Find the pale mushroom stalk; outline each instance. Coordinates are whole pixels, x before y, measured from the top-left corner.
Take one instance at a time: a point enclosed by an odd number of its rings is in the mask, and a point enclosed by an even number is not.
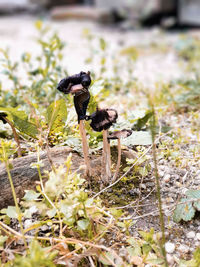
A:
[[[119,137],[118,142],[118,157],[117,161],[116,170],[114,175],[112,179],[112,181],[113,183],[116,179],[118,175],[120,167],[121,159],[121,141]]]
[[[89,147],[87,142],[87,138],[85,129],[84,122],[83,120],[80,120],[79,125],[80,133],[82,141],[82,146],[83,150],[84,160],[86,167],[86,176],[90,176],[92,175],[92,171],[90,163],[89,154]]]
[[[107,130],[103,130],[103,143],[102,160],[102,173],[101,171],[102,178],[105,183],[108,183],[110,179],[112,174],[111,173],[111,164],[109,148],[108,139],[108,132]]]
[[[87,120],[92,120],[91,124],[90,125],[94,131],[100,132],[102,131],[103,136],[103,140],[102,161],[102,168],[101,177],[104,184],[108,184],[110,181],[112,175],[111,172],[111,166],[110,149],[108,141],[108,130],[112,125],[112,124],[116,122],[118,115],[116,110],[112,109],[101,109],[97,108],[95,112],[92,115],[88,116]]]
[[[117,139],[118,141],[118,146],[117,144],[118,150],[118,157],[117,161],[116,170],[114,175],[112,179],[112,181],[113,183],[116,179],[118,175],[120,167],[121,159],[121,138],[125,138],[131,135],[133,131],[124,129],[123,130],[114,132],[109,135],[108,137],[109,141],[111,139]]]

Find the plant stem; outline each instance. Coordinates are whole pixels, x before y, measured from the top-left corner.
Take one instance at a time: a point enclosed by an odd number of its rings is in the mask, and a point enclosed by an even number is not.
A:
[[[111,174],[110,165],[110,161],[108,149],[108,141],[107,136],[108,138],[108,132],[107,130],[103,130],[103,143],[102,160],[102,171],[101,176],[104,183],[104,184],[108,184],[110,182]]]
[[[165,246],[166,241],[165,236],[165,226],[163,213],[162,208],[162,202],[160,188],[160,183],[158,174],[157,161],[156,151],[155,132],[155,128],[156,124],[155,119],[155,113],[154,108],[152,105],[152,109],[153,115],[151,125],[152,142],[153,144],[152,148],[154,167],[155,178],[156,188],[156,195],[158,200],[158,204],[160,223],[162,235],[161,249],[164,259],[164,265],[167,267],[168,267],[168,262],[167,262]]]
[[[22,215],[18,204],[15,190],[12,179],[9,166],[9,162],[7,156],[4,145],[2,145],[3,155],[4,160],[8,177],[10,184],[11,188],[14,201],[18,217],[18,221],[19,221],[20,228],[24,242],[25,247],[27,247],[27,243],[25,237],[22,221]]]
[[[40,172],[40,167],[38,164],[37,168],[40,181],[42,192],[43,195],[54,209],[56,210],[58,216],[60,227],[60,234],[59,232],[60,237],[62,237],[63,227],[61,216],[59,211],[52,201],[50,199],[45,192],[43,183],[42,179],[41,170]],[[39,147],[37,147],[37,157],[38,163],[40,159],[39,156]]]
[[[119,138],[118,140],[118,158],[117,162],[116,171],[113,177],[112,181],[113,183],[116,179],[118,175],[121,161],[121,142]]]
[[[5,117],[4,116],[5,121],[9,124],[13,132],[13,134],[15,141],[17,144],[17,151],[18,157],[21,157],[22,155],[20,143],[18,135],[12,122]]]
[[[90,177],[92,175],[92,171],[89,158],[89,148],[87,142],[87,138],[84,124],[83,120],[80,120],[79,126],[80,130],[81,140],[82,138],[82,144],[84,159],[86,167],[86,176]]]

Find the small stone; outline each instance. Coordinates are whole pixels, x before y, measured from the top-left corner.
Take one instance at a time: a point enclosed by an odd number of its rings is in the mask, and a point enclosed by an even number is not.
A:
[[[170,242],[166,242],[168,243],[165,243],[165,248],[167,253],[172,254],[175,250],[175,244]]]
[[[174,259],[172,255],[168,254],[166,256],[168,264],[171,266],[173,266],[174,262]]]
[[[141,184],[141,188],[145,190],[146,189],[146,185],[145,184]]]
[[[193,231],[191,231],[187,233],[186,236],[187,238],[191,239],[195,238],[195,232]]]
[[[197,233],[196,236],[197,240],[200,240],[200,233]]]
[[[170,181],[170,176],[171,178],[170,174],[166,174],[163,179],[164,182],[167,183]]]
[[[160,165],[159,168],[160,171],[164,171],[165,169],[165,165]]]
[[[30,211],[31,214],[37,213],[38,212],[38,208],[34,205],[35,206],[30,207],[29,211]]]
[[[40,228],[42,232],[45,232],[49,230],[49,227],[46,225],[41,226]]]
[[[158,173],[160,177],[163,177],[165,172],[163,171],[159,171],[159,173]]]
[[[198,241],[196,241],[195,244],[196,247],[200,247],[200,242]]]
[[[180,246],[176,249],[181,253],[188,253],[190,249],[188,246],[184,245],[180,244],[182,245],[178,245]]]
[[[24,228],[27,229],[31,226],[33,222],[32,221],[31,219],[26,219],[28,220],[25,220],[24,224]]]

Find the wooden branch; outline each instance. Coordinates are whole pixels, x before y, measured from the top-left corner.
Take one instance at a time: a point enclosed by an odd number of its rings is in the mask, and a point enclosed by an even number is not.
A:
[[[24,196],[24,190],[34,188],[35,186],[35,181],[39,180],[38,172],[36,168],[31,168],[29,164],[37,162],[37,151],[29,155],[19,158],[17,158],[12,161],[13,168],[10,170],[17,197],[20,198]],[[71,148],[67,147],[55,147],[50,149],[51,156],[53,160],[54,165],[59,165],[63,164],[66,160],[69,153],[73,153],[72,158],[72,171],[78,170],[80,165],[83,164],[83,159],[75,152]],[[13,205],[13,199],[11,189],[7,175],[7,172],[4,163],[1,163],[0,166],[0,209],[9,205]],[[44,151],[40,153],[40,158],[44,164],[44,167],[41,168],[42,175],[45,175],[44,170],[50,171],[52,169],[48,159],[47,153],[48,152]]]

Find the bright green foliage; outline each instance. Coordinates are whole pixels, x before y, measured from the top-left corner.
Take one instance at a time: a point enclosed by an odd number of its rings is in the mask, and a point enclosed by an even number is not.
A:
[[[49,132],[55,133],[56,132],[62,132],[65,125],[65,122],[67,118],[67,108],[66,103],[64,99],[59,100],[55,101],[47,108],[46,119],[49,128]]]
[[[27,114],[23,111],[16,108],[10,108],[12,107],[6,108],[0,107],[0,112],[7,114],[8,118],[21,133],[27,135],[31,137],[36,138],[38,132],[37,128],[35,124],[29,121]]]
[[[153,115],[152,111],[147,111],[145,115],[141,118],[138,119],[134,125],[133,128],[134,129],[138,131],[142,130],[145,125],[146,127],[146,125],[149,120]]]
[[[53,263],[54,258],[55,259],[57,252],[55,249],[54,251],[49,253],[48,250],[48,248],[42,248],[39,243],[35,240],[33,240],[30,245],[30,249],[28,255],[24,257],[22,256],[16,256],[15,260],[14,260],[13,264],[8,265],[10,266],[21,267],[39,267],[37,266],[46,267],[53,267],[57,266]]]

